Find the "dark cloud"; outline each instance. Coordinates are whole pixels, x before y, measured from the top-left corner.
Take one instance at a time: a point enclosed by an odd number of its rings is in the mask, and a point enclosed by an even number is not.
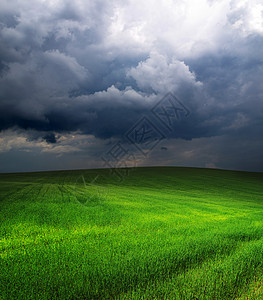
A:
[[[189,140],[225,136],[242,141],[252,137],[251,143],[257,145],[262,136],[263,98],[263,87],[261,83],[263,76],[262,34],[263,30],[256,16],[259,7],[256,0],[249,7],[237,1],[230,1],[226,4],[215,1],[201,1],[202,10],[196,20],[189,17],[192,10],[190,1],[181,4],[175,0],[169,8],[167,4],[152,0],[146,5],[138,5],[116,0],[111,3],[104,1],[48,1],[44,4],[38,1],[33,5],[25,1],[12,2],[2,1],[0,16],[0,131],[11,129],[17,132],[23,131],[30,141],[44,140],[47,144],[59,144],[58,134],[66,134],[74,132],[93,136],[97,139],[122,139],[125,132],[131,128],[142,116],[146,116],[162,131],[169,140],[180,139]],[[171,130],[167,130],[153,115],[151,109],[168,92],[173,92],[191,112],[190,116],[173,122]]]
[[[44,140],[48,143],[55,144],[57,141],[56,137],[54,133],[51,133],[47,134],[44,136],[43,137]]]

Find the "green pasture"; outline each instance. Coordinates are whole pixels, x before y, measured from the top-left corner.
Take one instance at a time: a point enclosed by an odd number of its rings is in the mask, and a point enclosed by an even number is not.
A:
[[[151,168],[138,168],[132,171],[120,170],[125,178],[121,181],[106,169],[10,174],[0,174],[0,299],[259,299],[263,299],[263,174],[207,169],[167,167],[153,167]]]

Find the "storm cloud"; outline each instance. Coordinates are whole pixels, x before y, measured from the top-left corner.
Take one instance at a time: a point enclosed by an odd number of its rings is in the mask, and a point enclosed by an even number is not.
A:
[[[97,146],[100,151],[112,140],[122,140],[125,133],[143,116],[152,118],[152,109],[168,92],[172,92],[190,110],[190,116],[174,123],[167,142],[176,144],[178,139],[194,145],[214,141],[215,147],[209,147],[208,156],[212,149],[221,158],[210,162],[218,167],[232,168],[234,164],[224,162],[225,152],[219,149],[232,142],[245,148],[241,150],[231,148],[229,155],[241,162],[249,155],[258,151],[262,141],[263,119],[263,6],[260,0],[244,1],[233,0],[215,1],[162,1],[150,0],[142,3],[138,0],[130,1],[25,1],[4,1],[0,5],[0,125],[2,142],[9,142],[9,147],[1,146],[1,155],[8,156],[13,151],[35,151],[39,149],[40,155],[48,149],[57,149],[54,153],[63,155],[71,151],[77,155],[85,153],[94,159],[96,151],[89,152],[90,143],[84,142],[75,144],[70,136],[80,136],[83,140],[93,138],[93,148]],[[246,163],[238,168],[249,170],[262,170],[263,159],[257,162]],[[23,147],[10,141],[15,136],[20,137]],[[197,152],[192,161],[193,166],[202,160]],[[250,139],[249,146],[243,143]],[[211,161],[198,164],[204,166]],[[167,147],[166,155],[172,147]],[[156,126],[162,126],[156,120]],[[164,164],[172,163],[164,160]],[[2,171],[9,170],[6,166]]]

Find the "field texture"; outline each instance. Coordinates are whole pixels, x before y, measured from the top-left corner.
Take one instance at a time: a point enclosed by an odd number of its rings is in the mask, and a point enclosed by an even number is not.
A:
[[[120,182],[106,170],[68,171],[0,175],[0,299],[263,299],[263,174],[188,168],[138,168],[125,177],[124,181]]]

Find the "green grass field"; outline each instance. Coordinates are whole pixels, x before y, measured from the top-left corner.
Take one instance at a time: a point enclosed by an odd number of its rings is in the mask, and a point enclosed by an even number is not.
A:
[[[89,170],[48,172],[0,175],[0,271],[0,299],[263,299],[263,174],[192,168],[156,167],[152,168],[136,168],[123,182],[119,182],[105,170]]]

